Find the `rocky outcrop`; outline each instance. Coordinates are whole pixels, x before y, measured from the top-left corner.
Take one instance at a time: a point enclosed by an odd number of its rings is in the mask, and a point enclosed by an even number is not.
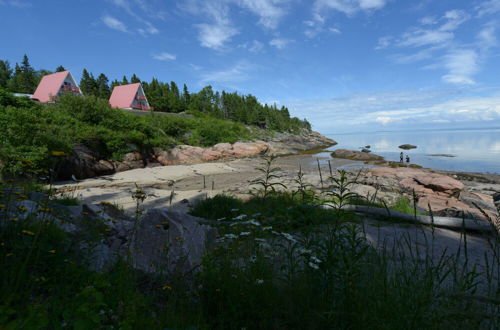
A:
[[[416,149],[417,147],[417,146],[409,144],[402,144],[404,145],[400,145],[399,148],[405,150]]]
[[[278,133],[271,138],[266,140],[269,146],[269,150],[267,153],[271,155],[287,155],[310,150],[317,150],[338,144],[337,142],[320,134],[320,133],[313,131],[304,131],[300,134],[282,133]]]
[[[58,179],[65,180],[75,177],[81,179],[111,174],[128,170],[147,167],[202,163],[224,159],[229,159],[265,155],[285,155],[307,150],[322,148],[337,144],[334,140],[327,138],[316,132],[303,131],[301,134],[279,133],[266,141],[260,140],[244,142],[228,143],[220,143],[208,148],[185,145],[179,145],[168,151],[158,148],[154,148],[151,153],[135,151],[126,153],[121,161],[112,161],[104,159],[96,152],[81,144],[75,145],[73,155],[66,157],[61,161],[58,172]],[[132,149],[137,147],[131,146]]]
[[[383,157],[378,155],[365,152],[356,151],[344,149],[337,149],[331,153],[331,156],[335,158],[340,158],[353,160],[366,161],[381,161],[385,159]]]
[[[147,211],[140,221],[137,230],[134,234],[131,246],[131,256],[135,268],[148,272],[178,272],[183,273],[191,271],[200,265],[202,256],[209,242],[214,242],[217,234],[216,229],[202,224],[203,219],[186,214],[169,210],[167,207],[163,209],[152,209]]]
[[[411,196],[415,192],[418,201],[417,205],[419,209],[427,211],[430,207],[435,215],[445,216],[460,217],[464,214],[473,217],[483,219],[485,218],[481,211],[476,206],[476,205],[483,209],[491,218],[495,218],[498,214],[492,196],[466,190],[463,183],[449,176],[420,169],[406,168],[397,168],[381,167],[370,169],[366,174],[366,179],[364,183],[375,184],[387,190],[396,189]]]

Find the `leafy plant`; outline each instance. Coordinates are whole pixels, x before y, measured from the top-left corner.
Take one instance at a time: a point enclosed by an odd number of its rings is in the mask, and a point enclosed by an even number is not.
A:
[[[264,163],[262,167],[255,169],[263,174],[263,177],[250,181],[250,183],[254,185],[261,186],[261,190],[260,191],[263,197],[265,198],[269,196],[269,194],[276,192],[276,187],[281,187],[285,189],[287,188],[283,183],[279,182],[274,182],[281,177],[277,174],[277,172],[281,171],[281,168],[272,166],[277,156],[270,156],[268,157],[264,157]]]
[[[340,210],[346,205],[348,204],[350,200],[359,197],[356,193],[350,191],[351,186],[356,183],[356,179],[354,180],[348,180],[347,174],[345,170],[338,170],[339,178],[333,177],[334,176],[329,177],[331,184],[330,190],[326,194],[329,198],[326,203],[333,206],[335,209]]]

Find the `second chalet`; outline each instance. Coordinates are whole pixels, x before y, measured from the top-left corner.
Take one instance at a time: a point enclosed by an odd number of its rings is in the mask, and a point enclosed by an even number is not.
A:
[[[132,109],[144,110],[148,111],[152,110],[145,95],[144,91],[140,83],[136,83],[132,84],[122,85],[114,87],[113,91],[109,100],[110,105],[115,108]]]

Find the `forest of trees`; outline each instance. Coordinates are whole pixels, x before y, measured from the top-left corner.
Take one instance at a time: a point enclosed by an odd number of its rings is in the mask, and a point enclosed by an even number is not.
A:
[[[198,92],[190,92],[188,88],[184,83],[181,91],[175,82],[162,82],[155,78],[149,82],[143,81],[134,74],[129,79],[124,75],[121,81],[116,80],[110,81],[105,74],[101,73],[96,77],[84,68],[79,85],[83,94],[108,100],[114,87],[124,84],[141,82],[149,102],[155,111],[176,113],[185,112],[206,114],[218,118],[222,118],[277,131],[295,131],[302,128],[311,129],[310,123],[306,119],[302,120],[295,117],[291,117],[287,108],[283,106],[279,108],[275,105],[261,104],[254,95],[241,95],[235,92],[230,93],[223,91],[214,91],[211,86],[206,86]],[[8,61],[0,60],[0,87],[10,92],[32,94],[43,76],[53,72],[46,70],[35,70],[30,64],[28,58],[25,54],[20,64],[16,63],[13,70]],[[57,72],[66,70],[63,66],[58,66],[55,71]]]

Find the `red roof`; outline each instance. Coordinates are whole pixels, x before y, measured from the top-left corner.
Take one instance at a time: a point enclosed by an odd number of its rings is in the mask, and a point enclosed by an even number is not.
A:
[[[123,108],[129,108],[132,106],[133,102],[141,84],[139,83],[133,83],[135,84],[130,84],[117,86],[113,88],[112,94],[109,100],[109,102],[112,107]]]
[[[41,102],[47,102],[52,101],[52,97],[57,96],[58,93],[64,81],[69,73],[69,71],[63,71],[44,76],[40,82],[35,92],[31,98],[36,99]]]

